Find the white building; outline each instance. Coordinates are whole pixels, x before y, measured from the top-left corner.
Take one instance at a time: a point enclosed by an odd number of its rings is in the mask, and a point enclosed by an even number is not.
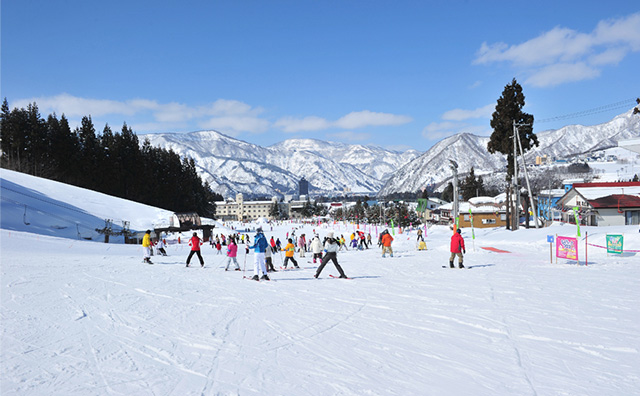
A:
[[[558,201],[557,206],[561,212],[562,221],[575,223],[575,209],[577,207],[580,224],[598,226],[629,225],[640,224],[640,182],[619,182],[617,183],[577,183]]]
[[[224,201],[219,201],[215,202],[216,208],[216,217],[222,220],[253,221],[259,218],[271,218],[270,213],[271,209],[274,204],[278,205],[278,201],[276,197],[274,197],[269,201],[244,201],[243,196],[240,192],[236,197],[235,201],[231,199]]]

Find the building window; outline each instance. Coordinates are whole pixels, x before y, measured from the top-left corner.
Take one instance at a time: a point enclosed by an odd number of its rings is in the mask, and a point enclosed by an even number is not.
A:
[[[638,211],[625,211],[625,225],[639,225],[640,223],[640,210],[636,210]]]
[[[482,224],[496,224],[496,219],[495,219],[485,218],[487,219],[482,219]]]

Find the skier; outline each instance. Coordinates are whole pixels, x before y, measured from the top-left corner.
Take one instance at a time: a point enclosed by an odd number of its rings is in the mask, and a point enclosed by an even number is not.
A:
[[[272,236],[270,240],[270,245],[273,253],[277,252],[276,251],[276,243],[273,236]]]
[[[342,268],[338,263],[337,258],[337,252],[339,248],[338,242],[334,238],[333,232],[329,232],[325,239],[324,248],[326,253],[323,259],[314,276],[316,278],[318,278],[323,269],[328,262],[332,260],[336,268],[340,274],[339,278],[348,278],[345,274]]]
[[[221,252],[222,246],[220,241],[217,237],[215,246],[217,250],[217,254],[221,254]]]
[[[341,234],[340,238],[338,238],[339,246],[339,251],[342,251],[343,248],[345,248],[345,250],[348,250],[346,246],[346,242],[344,236]]]
[[[198,237],[196,232],[194,232],[192,237],[189,241],[189,245],[191,246],[191,250],[187,259],[186,266],[187,267],[189,267],[190,261],[193,255],[197,254],[198,257],[202,268],[203,266],[204,268],[204,261],[201,254],[200,250],[200,246],[203,244],[202,240]]]
[[[272,249],[269,245],[265,250],[265,263],[268,272],[277,272],[273,265],[272,257],[273,251],[272,253]]]
[[[458,257],[459,268],[465,268],[463,264],[463,253],[466,254],[466,251],[463,237],[462,237],[460,228],[458,228],[454,234],[451,239],[451,243],[450,248],[451,254],[449,262],[450,268],[454,268],[454,262],[455,256],[459,256]]]
[[[264,235],[261,227],[256,230],[257,233],[255,237],[254,244],[248,248],[254,249],[254,275],[252,279],[258,281],[259,279],[270,280],[268,276],[265,261],[265,252],[269,244]],[[262,272],[262,278],[258,275]]]
[[[287,265],[289,261],[293,262],[295,268],[300,268],[297,262],[294,257],[295,247],[291,238],[288,239],[288,244],[284,247],[285,253],[285,260],[283,265],[286,270],[287,266]]]
[[[229,242],[229,243],[227,247],[227,254],[228,258],[226,266],[225,271],[227,271],[232,260],[236,267],[235,270],[240,272],[240,267],[237,260],[237,253],[238,247],[234,239],[230,237]]]
[[[150,254],[151,247],[150,230],[147,230],[144,236],[142,241],[143,253],[143,262],[149,264],[153,264],[150,259],[151,252]]]
[[[160,255],[167,256],[166,249],[165,251],[164,247],[166,243],[164,240],[165,239],[160,239],[157,244],[157,248]]]
[[[306,244],[305,234],[300,234],[302,235],[298,238],[299,256],[301,258],[305,258]]]
[[[322,245],[318,235],[316,234],[313,239],[311,243],[311,248],[313,252],[313,263],[316,263],[317,258],[318,259],[322,259]]]
[[[391,244],[393,240],[393,238],[389,233],[387,229],[386,228],[381,237],[381,241],[383,246],[382,249],[382,257],[384,258],[387,251],[389,252],[391,257],[393,257],[393,251],[391,247]]]

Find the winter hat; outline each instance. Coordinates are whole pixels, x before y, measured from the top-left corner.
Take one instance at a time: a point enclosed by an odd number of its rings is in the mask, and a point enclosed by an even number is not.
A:
[[[459,227],[457,230],[458,235],[459,234],[461,234],[461,230]]]
[[[257,233],[263,233],[263,231],[261,227],[260,226],[257,230],[256,229]]]
[[[334,234],[333,232],[329,232],[327,235],[327,238],[334,238]]]

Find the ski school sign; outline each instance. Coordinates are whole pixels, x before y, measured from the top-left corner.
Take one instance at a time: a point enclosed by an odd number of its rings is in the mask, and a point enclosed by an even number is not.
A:
[[[560,236],[556,236],[556,258],[562,258],[567,259],[574,260],[578,261],[578,242],[577,238],[568,237]]]
[[[606,234],[606,242],[607,254],[623,254],[623,235],[616,235]]]

